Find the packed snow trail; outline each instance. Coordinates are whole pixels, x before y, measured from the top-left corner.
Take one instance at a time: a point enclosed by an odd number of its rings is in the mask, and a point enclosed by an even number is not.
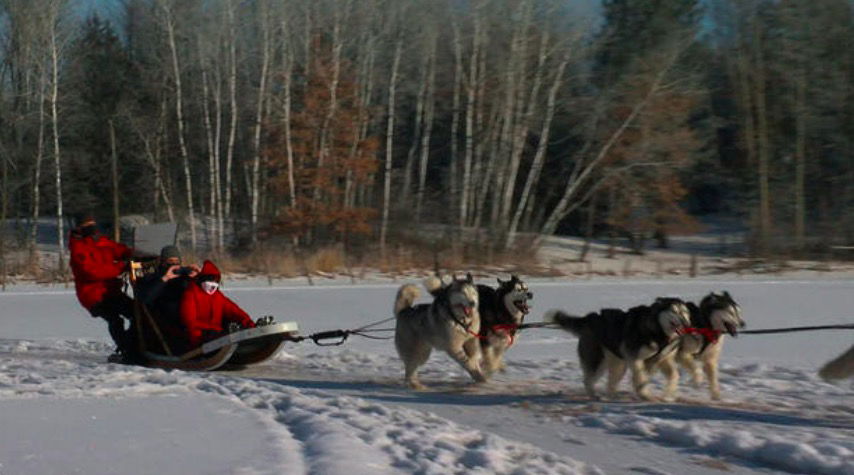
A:
[[[625,384],[617,401],[593,402],[584,397],[573,338],[562,331],[534,330],[523,332],[507,356],[508,370],[486,385],[475,386],[447,356],[436,352],[422,371],[429,391],[413,392],[401,386],[402,368],[391,343],[351,338],[343,347],[319,348],[308,342],[288,346],[273,362],[239,371],[212,373],[172,372],[104,363],[111,350],[103,323],[78,309],[71,293],[21,290],[0,297],[0,475],[40,473],[236,473],[644,473],[699,474],[780,472],[854,474],[854,380],[828,384],[814,374],[820,364],[851,345],[854,331],[770,336],[744,336],[726,341],[721,362],[722,403],[709,403],[706,387],[694,388],[683,377],[677,403],[638,402]],[[580,313],[605,306],[626,306],[664,294],[696,298],[711,290],[729,289],[742,306],[749,329],[836,323],[850,307],[854,281],[745,281],[635,282],[531,283],[536,306],[532,321],[546,309],[557,307]],[[227,289],[231,296],[254,315],[275,314],[282,320],[298,320],[303,334],[338,328],[354,328],[387,316],[397,285]]]
[[[128,405],[124,416],[133,421],[135,412],[159,412],[151,400],[166,397],[195,401],[214,395],[253,415],[259,422],[255,430],[263,432],[268,452],[282,459],[271,467],[269,455],[263,464],[225,468],[226,473],[384,474],[389,473],[488,473],[577,474],[600,473],[595,467],[532,446],[459,425],[435,415],[398,407],[391,407],[357,397],[341,396],[318,390],[303,390],[272,382],[235,377],[225,374],[167,371],[102,363],[91,357],[107,350],[107,345],[83,341],[39,342],[0,340],[0,406],[14,407],[15,403],[39,401],[44,405],[53,405],[65,399],[71,407],[89,406],[111,406],[116,398],[138,400]],[[220,412],[211,412],[202,430],[190,430],[174,440],[195,448],[193,439],[221,435],[221,440],[214,440],[223,450],[241,452],[248,442],[240,440],[252,427],[231,432],[219,422]],[[4,453],[8,446],[0,451],[3,474],[28,473],[46,468],[38,464],[38,454]],[[171,454],[161,446],[157,456],[181,460],[200,449],[173,448]],[[184,473],[197,473],[190,459],[180,463]],[[148,470],[129,467],[122,473],[144,473]],[[160,432],[152,434],[134,435],[133,439],[145,439]],[[78,470],[57,466],[57,473]],[[79,440],[81,450],[86,451],[87,440]],[[111,417],[123,417],[110,410]],[[93,473],[81,468],[79,473]],[[12,444],[11,450],[22,450]]]

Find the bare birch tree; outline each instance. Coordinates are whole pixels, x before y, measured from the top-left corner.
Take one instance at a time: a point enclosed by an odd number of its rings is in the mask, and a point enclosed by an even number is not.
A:
[[[395,45],[389,78],[388,89],[388,104],[387,111],[386,132],[384,178],[382,218],[380,233],[380,251],[382,256],[385,256],[388,227],[391,192],[391,176],[393,160],[396,107],[396,94],[400,61],[402,53],[402,39],[399,35],[395,40]]]
[[[627,115],[599,148],[595,155],[589,161],[580,156],[576,161],[575,165],[567,180],[558,203],[552,208],[542,226],[535,244],[539,245],[544,237],[553,234],[561,220],[584,203],[585,199],[578,199],[584,185],[588,185],[594,173],[623,134],[633,123],[649,102],[659,91],[663,84],[665,78],[688,44],[684,42],[675,46],[662,62],[643,97],[632,107],[631,112]],[[598,184],[592,184],[591,188],[594,193]]]
[[[253,246],[258,244],[258,230],[259,208],[261,189],[261,138],[262,126],[265,115],[265,102],[267,94],[267,88],[271,59],[273,51],[271,28],[269,21],[270,16],[269,6],[266,1],[260,1],[259,6],[259,18],[261,34],[260,42],[261,60],[259,82],[257,96],[255,120],[253,136],[253,146],[254,154],[252,163],[251,194],[251,238]]]
[[[175,24],[173,7],[165,0],[161,5],[164,16],[164,26],[166,31],[171,60],[173,78],[175,85],[175,110],[177,125],[177,136],[184,169],[186,197],[191,240],[191,249],[195,252],[197,245],[196,225],[194,207],[192,177],[188,148],[186,142],[184,126],[184,115],[182,78],[179,62],[178,51],[175,32]]]
[[[48,23],[50,69],[51,73],[50,80],[50,94],[49,98],[54,162],[56,206],[57,243],[59,251],[59,269],[64,272],[65,255],[64,222],[63,207],[62,174],[60,142],[58,101],[59,103],[59,72],[62,43],[60,28],[60,24],[65,4],[64,0],[52,0],[47,7]]]

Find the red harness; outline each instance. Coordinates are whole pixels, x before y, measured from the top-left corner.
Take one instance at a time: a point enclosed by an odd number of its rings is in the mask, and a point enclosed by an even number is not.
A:
[[[499,334],[504,333],[509,340],[508,347],[513,345],[515,340],[515,333],[518,328],[518,324],[514,324],[497,324],[490,327],[493,332]]]
[[[686,327],[679,333],[684,334],[697,334],[703,336],[703,338],[711,344],[713,344],[717,342],[721,334],[721,331],[709,328],[704,328]]]

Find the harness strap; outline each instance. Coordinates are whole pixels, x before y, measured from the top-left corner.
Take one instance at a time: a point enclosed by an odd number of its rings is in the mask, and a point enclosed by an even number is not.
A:
[[[713,344],[717,342],[721,334],[721,331],[709,328],[686,327],[679,333],[684,334],[694,334],[701,335],[708,344]]]
[[[515,333],[518,329],[520,325],[514,324],[497,324],[490,327],[489,328],[492,332],[497,333],[504,333],[507,337],[509,341],[508,347],[513,345],[515,341]]]
[[[486,339],[486,335],[481,335],[472,331],[468,325],[456,318],[452,310],[450,314],[451,319],[465,330],[469,334],[479,339]]]

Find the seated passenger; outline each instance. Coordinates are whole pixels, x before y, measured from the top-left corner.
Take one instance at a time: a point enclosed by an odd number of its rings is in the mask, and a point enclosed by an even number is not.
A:
[[[180,304],[185,290],[189,283],[191,278],[195,277],[200,269],[197,265],[182,267],[181,256],[177,247],[169,245],[162,248],[158,265],[155,271],[141,278],[137,283],[135,289],[135,297],[150,310],[160,333],[171,351],[181,353],[186,350],[186,331],[183,326],[180,315]],[[157,333],[145,332],[145,338],[151,348],[156,349],[160,348],[159,344],[155,343],[158,337]],[[149,328],[143,324],[144,329]]]
[[[245,328],[252,328],[256,326],[249,315],[224,295],[218,289],[221,278],[220,272],[211,261],[205,261],[200,272],[188,285],[181,300],[180,313],[187,335],[190,348],[196,348],[205,342],[216,338],[224,334],[230,322],[234,322]]]
[[[158,266],[154,272],[145,276],[136,285],[137,299],[151,309],[162,319],[181,323],[179,314],[181,299],[190,279],[194,278],[201,269],[195,264],[182,268],[182,259],[179,249],[175,246],[170,245],[162,248],[160,255]]]

